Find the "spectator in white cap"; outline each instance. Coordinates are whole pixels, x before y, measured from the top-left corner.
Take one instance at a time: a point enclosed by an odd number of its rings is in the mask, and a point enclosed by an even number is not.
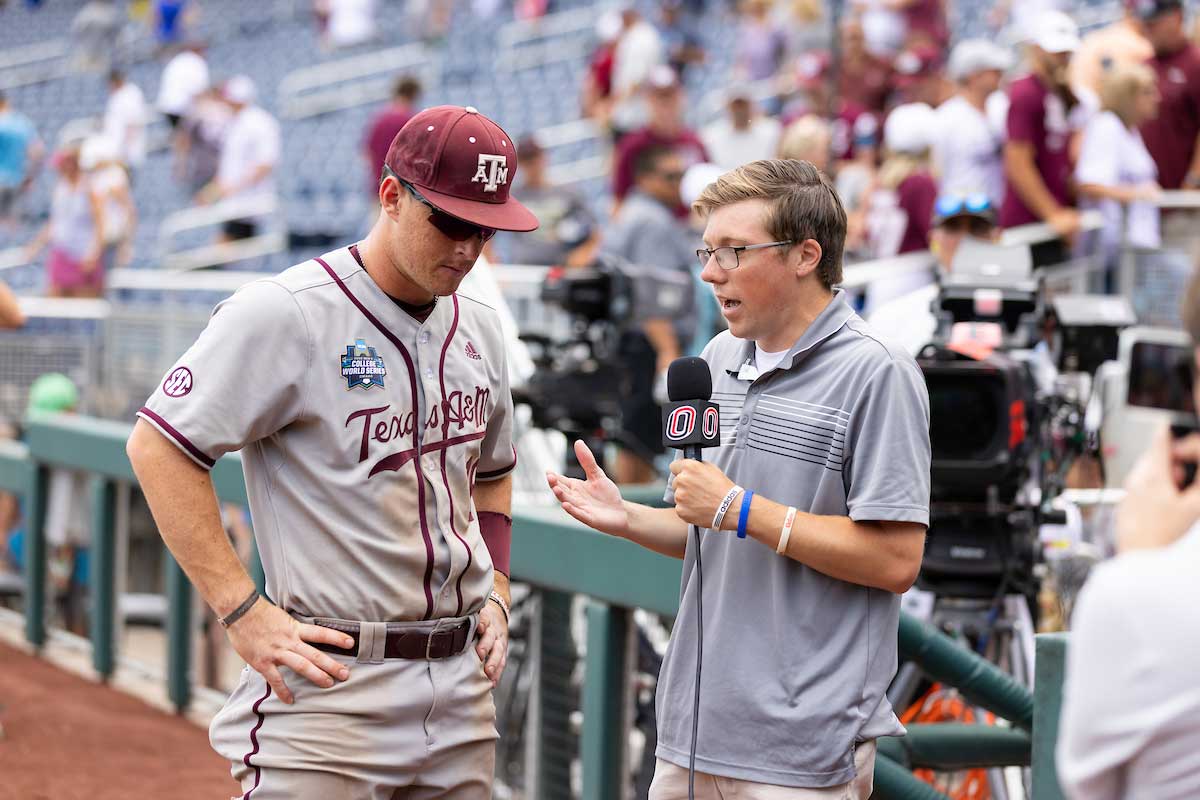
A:
[[[961,41],[951,52],[947,68],[950,77],[958,86],[956,94],[937,108],[932,157],[934,168],[943,192],[968,193],[983,192],[998,206],[1003,196],[1004,178],[1002,155],[1003,131],[990,123],[986,109],[988,98],[998,90],[1003,74],[1012,65],[1008,52],[984,38]]]
[[[117,148],[114,142],[102,134],[90,137],[83,143],[79,157],[80,167],[85,173],[92,192],[96,195],[103,208],[101,219],[101,235],[103,246],[100,257],[102,267],[106,272],[118,265],[126,265],[131,261],[133,240],[137,222],[137,214],[127,173],[121,165]]]
[[[930,154],[933,132],[936,126],[935,112],[926,104],[913,103],[896,107],[888,117],[884,129],[885,158],[879,173],[879,183],[882,188],[895,192],[897,205],[905,214],[906,223],[895,253],[902,253],[928,249],[928,233],[933,205],[937,195],[937,186],[930,172]]]
[[[781,135],[781,125],[778,120],[762,114],[755,99],[744,84],[738,83],[727,92],[726,115],[710,124],[701,131],[700,137],[712,162],[727,170],[731,170],[745,163],[773,157]]]
[[[889,115],[884,128],[885,159],[880,169],[875,190],[871,194],[867,205],[866,232],[872,255],[878,258],[928,250],[930,225],[934,206],[938,193],[937,185],[930,171],[930,151],[937,114],[928,106],[919,102],[897,106]],[[891,298],[907,293],[932,281],[932,270],[923,270],[878,279],[868,288],[864,312],[868,313]]]
[[[236,200],[247,205],[247,216],[230,220],[224,224],[223,239],[230,240],[248,238],[256,234],[258,226],[257,217],[265,213],[275,195],[273,173],[280,157],[281,141],[279,124],[269,113],[254,104],[256,93],[254,83],[245,75],[237,75],[226,82],[223,93],[233,115],[223,143],[216,178],[198,194],[198,202],[215,202],[221,200]]]
[[[1004,153],[1006,188],[999,219],[1003,228],[1037,222],[1047,222],[1060,237],[1071,238],[1079,229],[1079,215],[1075,208],[1071,182],[1070,141],[1073,133],[1069,115],[1077,101],[1068,84],[1068,67],[1071,55],[1080,44],[1078,27],[1070,17],[1058,11],[1048,11],[1039,16],[1027,52],[1031,73],[1010,84]],[[1035,265],[1058,263],[1067,260],[1068,250],[1064,238],[1034,245],[1032,252]]]

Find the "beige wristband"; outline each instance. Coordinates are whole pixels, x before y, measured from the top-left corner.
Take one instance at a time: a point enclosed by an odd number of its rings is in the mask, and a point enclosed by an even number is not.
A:
[[[776,550],[778,554],[785,554],[797,513],[796,507],[789,507],[782,527]]]

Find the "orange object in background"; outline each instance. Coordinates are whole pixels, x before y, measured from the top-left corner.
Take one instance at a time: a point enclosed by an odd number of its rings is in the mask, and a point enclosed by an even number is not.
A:
[[[980,720],[975,709],[954,689],[936,682],[924,695],[910,706],[901,716],[901,722],[906,725],[912,723],[933,723],[946,722],[995,724],[995,715],[986,711]],[[955,800],[991,800],[986,769],[978,768],[949,772],[921,768],[913,770],[914,776]]]

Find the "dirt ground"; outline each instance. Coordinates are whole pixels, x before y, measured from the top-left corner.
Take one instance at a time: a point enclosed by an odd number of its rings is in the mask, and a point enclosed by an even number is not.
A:
[[[127,695],[63,671],[45,662],[0,643],[0,797],[16,800],[121,800],[132,797],[172,798],[176,800],[222,800],[241,793],[228,774],[229,764],[210,749],[206,730],[188,721],[157,710]]]

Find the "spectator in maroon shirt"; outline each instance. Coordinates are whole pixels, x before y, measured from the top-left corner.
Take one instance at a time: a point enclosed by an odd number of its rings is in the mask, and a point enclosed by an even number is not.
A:
[[[648,113],[648,125],[623,137],[618,146],[615,157],[613,193],[619,204],[634,185],[634,165],[640,153],[650,147],[667,146],[681,155],[685,167],[708,161],[708,156],[698,135],[684,124],[682,116],[684,99],[684,92],[674,71],[665,65],[654,68],[644,88]],[[686,215],[687,209],[680,205],[679,214]]]
[[[891,65],[871,53],[866,47],[861,23],[854,18],[842,25],[841,46],[841,74],[839,78],[840,92],[843,99],[877,113],[883,113],[890,90],[893,76]]]
[[[1047,11],[1039,15],[1027,53],[1032,73],[1015,81],[1009,87],[1010,105],[1006,122],[1007,140],[1004,146],[1005,194],[1000,213],[1000,226],[1009,227],[1041,221],[1048,223],[1061,237],[1071,237],[1079,230],[1079,215],[1074,206],[1070,181],[1072,169],[1069,148],[1071,134],[1068,112],[1076,101],[1067,84],[1067,69],[1071,55],[1080,42],[1077,26],[1067,15],[1056,11]],[[1063,241],[1056,240],[1034,249],[1034,263],[1042,264],[1065,260],[1066,252]]]
[[[1156,73],[1161,102],[1157,117],[1141,125],[1140,129],[1145,144],[1158,168],[1159,182],[1164,189],[1200,188],[1200,89],[1200,48],[1188,41],[1184,27],[1183,4],[1177,0],[1145,0],[1134,3],[1133,12],[1140,20],[1144,34],[1154,48],[1154,55],[1147,63]]]
[[[943,52],[949,43],[950,35],[944,0],[907,0],[902,7],[907,25],[907,39],[909,47],[928,46]]]
[[[892,102],[905,103],[923,103],[935,108],[952,95],[955,90],[953,84],[946,78],[943,68],[943,54],[940,49],[930,44],[920,44],[898,54],[893,65],[893,84],[896,90],[896,96]]]
[[[415,104],[422,91],[420,83],[414,78],[406,76],[398,79],[393,89],[392,102],[375,116],[369,124],[363,144],[363,152],[367,163],[369,190],[372,197],[376,197],[381,173],[388,150],[395,136],[400,130],[417,112]]]

